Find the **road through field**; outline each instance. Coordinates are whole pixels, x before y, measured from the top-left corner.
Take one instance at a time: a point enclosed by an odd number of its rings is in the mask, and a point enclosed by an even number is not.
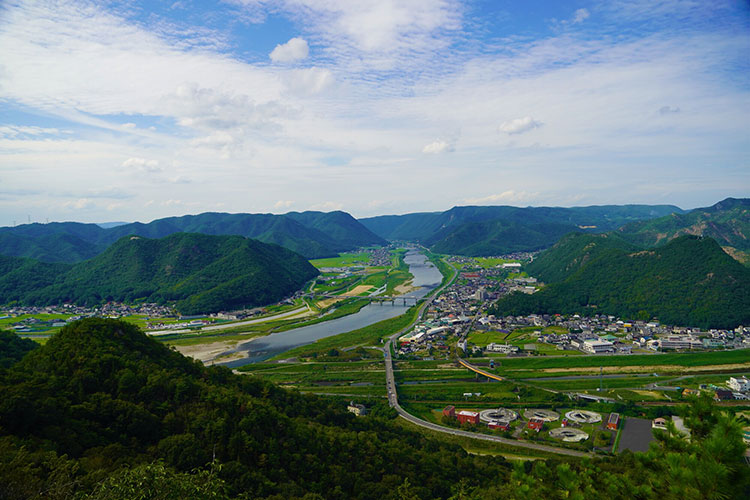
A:
[[[420,307],[414,321],[410,325],[391,336],[384,347],[384,356],[386,372],[386,383],[389,405],[395,409],[401,417],[418,426],[439,432],[469,438],[496,442],[513,446],[569,456],[582,457],[591,456],[588,453],[521,441],[445,427],[423,420],[408,413],[400,406],[395,382],[391,352],[391,347],[397,338],[411,329],[420,318],[423,311],[439,294],[443,289],[451,285],[457,276],[457,270],[453,268],[454,272],[453,277],[442,287],[436,290]]]

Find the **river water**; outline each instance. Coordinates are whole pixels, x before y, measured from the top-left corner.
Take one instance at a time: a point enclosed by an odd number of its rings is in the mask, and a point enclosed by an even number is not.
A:
[[[222,364],[227,367],[234,368],[247,364],[263,361],[280,353],[298,346],[309,344],[319,339],[358,329],[403,314],[414,301],[409,299],[406,306],[403,300],[398,299],[392,304],[387,302],[381,305],[373,304],[364,307],[357,313],[340,318],[312,325],[275,333],[240,344],[234,349],[223,354],[245,352],[247,357]],[[411,285],[419,288],[402,297],[420,299],[440,284],[442,276],[438,269],[431,263],[423,253],[415,249],[410,249],[403,261],[409,266],[409,271],[414,277]]]

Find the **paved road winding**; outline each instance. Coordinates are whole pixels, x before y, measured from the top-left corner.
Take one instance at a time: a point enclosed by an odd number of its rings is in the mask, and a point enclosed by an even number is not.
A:
[[[591,456],[590,454],[578,451],[565,449],[490,435],[477,433],[445,427],[420,419],[406,412],[399,404],[393,369],[393,363],[391,353],[391,347],[397,338],[405,333],[416,324],[425,308],[429,306],[442,290],[452,284],[458,273],[454,267],[454,274],[450,281],[435,291],[420,307],[415,319],[412,323],[389,338],[384,347],[384,354],[386,373],[386,382],[389,405],[395,409],[401,417],[414,424],[431,430],[452,435],[466,437],[488,441],[492,441],[508,445],[536,450],[551,453],[579,457]]]

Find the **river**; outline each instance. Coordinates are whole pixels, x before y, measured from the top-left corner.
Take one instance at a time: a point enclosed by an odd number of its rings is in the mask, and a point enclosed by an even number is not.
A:
[[[319,339],[358,329],[402,314],[410,307],[397,299],[393,304],[387,303],[380,305],[372,304],[364,307],[357,313],[340,318],[312,325],[275,333],[240,344],[234,349],[223,354],[245,352],[247,357],[222,364],[227,367],[234,368],[247,364],[263,361],[280,353],[301,345],[309,344]],[[401,297],[420,299],[440,284],[442,276],[438,269],[430,262],[424,254],[416,249],[410,249],[403,260],[409,267],[409,271],[414,277],[411,285],[419,288]]]

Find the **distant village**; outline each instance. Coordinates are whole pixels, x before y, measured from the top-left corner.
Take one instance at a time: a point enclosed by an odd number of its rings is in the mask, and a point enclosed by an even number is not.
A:
[[[702,330],[696,327],[684,327],[665,325],[655,321],[632,321],[609,315],[597,315],[589,317],[539,314],[498,317],[486,313],[486,308],[503,295],[516,291],[533,294],[536,290],[537,280],[518,273],[522,265],[514,263],[503,263],[493,268],[462,270],[456,281],[433,301],[425,316],[425,320],[416,325],[413,331],[401,338],[397,355],[428,358],[442,352],[447,353],[454,342],[465,356],[496,354],[512,356],[528,356],[536,354],[541,344],[562,352],[573,350],[592,355],[644,353],[660,351],[674,351],[704,349],[731,349],[750,348],[750,327],[739,326],[733,330]],[[531,330],[523,344],[506,342],[491,342],[486,345],[473,345],[469,334],[473,332],[494,332],[496,338],[511,337],[512,332],[522,328]],[[529,259],[529,254],[515,254],[495,257],[499,259]],[[448,260],[460,264],[471,264],[474,260],[462,257],[452,257]]]

